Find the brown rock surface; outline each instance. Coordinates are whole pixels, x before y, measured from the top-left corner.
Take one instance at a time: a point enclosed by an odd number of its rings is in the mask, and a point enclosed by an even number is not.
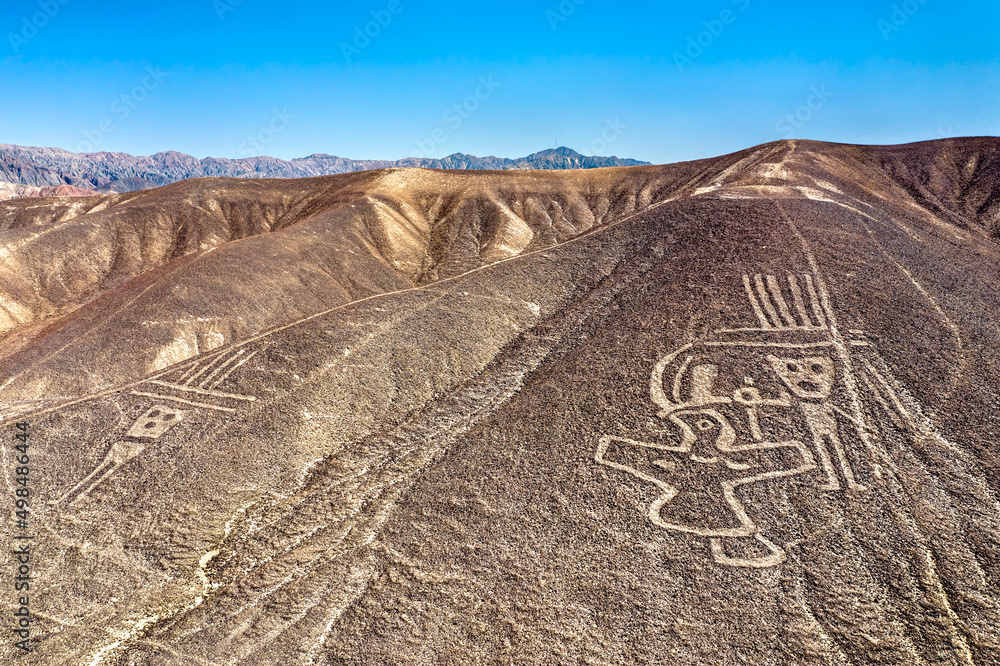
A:
[[[1000,363],[997,139],[965,139],[889,148],[782,141],[721,158],[677,165],[547,173],[396,170],[288,181],[195,180],[144,193],[0,204],[6,327],[0,370],[8,442],[18,420],[31,422],[34,651],[18,663],[169,664],[523,663],[1000,664]],[[3,461],[13,490],[12,449]],[[18,658],[9,640],[0,656]]]

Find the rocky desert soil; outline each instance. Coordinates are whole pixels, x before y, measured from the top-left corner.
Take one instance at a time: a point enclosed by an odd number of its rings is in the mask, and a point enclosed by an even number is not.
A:
[[[884,148],[787,140],[696,163],[560,171],[465,171],[394,169],[290,180],[192,179],[141,192],[0,202],[0,429],[9,512],[2,534],[13,543],[17,423],[30,423],[31,653],[23,654],[9,636],[0,646],[4,664],[998,664],[1000,655],[1000,139],[975,137]],[[10,590],[1,599],[11,618],[18,601]]]

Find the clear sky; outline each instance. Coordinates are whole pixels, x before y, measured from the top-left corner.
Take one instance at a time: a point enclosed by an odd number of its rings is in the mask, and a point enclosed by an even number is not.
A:
[[[321,1],[185,0],[128,3],[78,0],[4,0],[0,9],[0,143],[149,154],[172,149],[198,156],[243,157],[261,153],[287,159],[321,152],[353,158],[396,159],[413,155],[444,156],[455,152],[516,157],[561,144],[587,154],[617,155],[661,163],[718,155],[779,138],[805,138],[854,143],[898,143],[951,136],[1000,135],[1000,3],[993,0],[881,0],[824,2],[740,0],[630,2],[619,0],[507,0],[503,2],[412,0]]]

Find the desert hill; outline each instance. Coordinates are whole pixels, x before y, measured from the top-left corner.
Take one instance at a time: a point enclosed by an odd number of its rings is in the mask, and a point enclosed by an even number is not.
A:
[[[9,254],[0,300],[0,331],[8,334],[0,343],[13,371],[5,389],[23,396],[76,394],[138,377],[197,354],[359,298],[428,284],[493,262],[563,242],[579,234],[615,222],[668,198],[712,166],[699,162],[673,167],[635,167],[630,170],[603,169],[578,172],[454,172],[419,170],[393,170],[289,181],[221,179],[193,180],[146,192],[57,200],[48,205],[24,199],[1,204]],[[131,349],[129,370],[112,361]],[[84,372],[67,373],[57,369],[65,361]]]
[[[552,172],[391,169],[294,180],[196,179],[142,192],[0,203],[4,337],[0,343],[0,393],[9,433],[17,420],[30,422],[36,544],[33,649],[22,663],[139,664],[623,663],[1000,664],[1000,327],[997,152],[1000,139],[975,137],[884,148],[788,140],[690,163]]]

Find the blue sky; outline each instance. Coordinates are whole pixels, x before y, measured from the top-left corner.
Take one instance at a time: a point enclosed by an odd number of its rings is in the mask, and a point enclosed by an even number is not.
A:
[[[629,2],[602,0],[510,0],[500,3],[405,0],[319,2],[244,0],[180,0],[168,3],[88,2],[84,0],[6,0],[0,10],[0,143],[149,154],[172,149],[198,156],[245,157],[259,153],[288,159],[320,152],[355,158],[395,159],[414,155],[443,156],[456,152],[514,157],[563,144],[587,154],[611,154],[662,163],[718,155],[779,138],[805,138],[854,143],[898,143],[951,136],[1000,135],[1000,3],[988,1],[907,0],[818,2],[747,0],[692,2]]]

